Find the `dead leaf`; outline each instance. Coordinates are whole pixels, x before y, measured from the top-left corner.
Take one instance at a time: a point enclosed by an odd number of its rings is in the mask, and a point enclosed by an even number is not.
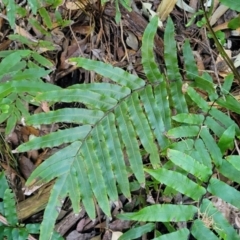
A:
[[[32,161],[28,158],[23,155],[19,158],[18,162],[19,166],[19,168],[25,179],[29,179],[28,178],[35,168],[35,167]]]
[[[121,235],[123,235],[123,233],[121,232],[112,232],[112,236],[111,240],[118,240]]]
[[[177,1],[178,0],[163,0],[160,4],[157,9],[157,12],[161,20],[161,21],[165,21],[174,8]]]
[[[138,41],[136,37],[132,32],[128,31],[125,32],[129,35],[128,36],[126,39],[126,44],[134,50],[137,51],[139,47],[138,45]]]

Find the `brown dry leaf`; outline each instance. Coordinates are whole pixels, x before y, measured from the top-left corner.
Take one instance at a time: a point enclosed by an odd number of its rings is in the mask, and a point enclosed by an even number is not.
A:
[[[178,0],[163,0],[160,4],[157,9],[157,12],[161,20],[161,21],[165,21],[174,8],[177,1]]]
[[[217,20],[230,8],[224,5],[220,5],[216,10],[211,17],[210,21],[210,25],[213,26],[217,21]]]
[[[33,37],[30,33],[23,28],[18,26],[19,25],[16,25],[15,32],[20,35],[25,37],[30,40],[34,42],[37,42],[37,39]]]
[[[118,240],[121,235],[123,235],[123,233],[121,232],[112,232],[112,236],[111,240]]]
[[[19,168],[25,179],[29,179],[28,178],[35,168],[35,167],[32,161],[28,158],[23,155],[19,158],[18,162],[19,166]]]
[[[126,30],[125,32],[129,35],[128,36],[126,39],[126,44],[134,50],[137,51],[139,47],[138,45],[138,41],[136,36],[131,32]]]
[[[41,107],[44,112],[49,112],[50,110],[47,102],[46,101],[42,101],[44,102],[41,102]]]
[[[217,67],[218,73],[221,77],[226,77],[231,71],[231,70],[226,63],[219,54],[216,60]],[[232,51],[230,50],[225,50],[226,54],[229,56],[230,60],[232,56]]]

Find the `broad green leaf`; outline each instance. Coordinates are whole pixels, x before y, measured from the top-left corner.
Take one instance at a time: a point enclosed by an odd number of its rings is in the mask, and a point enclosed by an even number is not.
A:
[[[16,113],[16,112],[19,110],[15,109],[14,113],[10,115],[10,116],[7,120],[7,125],[5,131],[6,135],[10,134],[11,132],[14,128],[17,122],[17,120],[20,118],[17,118]]]
[[[196,219],[193,224],[191,230],[191,234],[198,240],[206,239],[209,240],[219,240],[219,239],[209,228],[209,227],[204,224],[204,222],[198,219]]]
[[[3,59],[0,64],[0,77],[10,70],[11,69],[18,63],[19,63],[22,58],[28,56],[30,53],[29,49],[24,51],[17,51],[13,53],[12,53]]]
[[[35,52],[34,51],[31,55],[35,61],[39,63],[41,65],[47,68],[51,68],[53,67],[53,63],[46,58]]]
[[[141,136],[141,142],[144,148],[150,155],[150,161],[154,168],[158,167],[160,164],[159,156],[157,146],[156,146],[152,132],[145,114],[144,113],[139,101],[139,97],[137,93],[138,92],[134,92],[127,102],[128,106],[129,114],[131,120],[135,128],[138,135],[139,136]]]
[[[26,224],[25,227],[28,231],[29,233],[34,234],[39,234],[40,228],[40,224],[36,223],[32,224]]]
[[[228,94],[230,92],[234,78],[234,75],[231,73],[229,74],[225,77],[222,87],[222,90],[224,94]]]
[[[209,152],[214,163],[217,167],[221,166],[222,162],[222,154],[220,149],[213,138],[209,131],[206,127],[202,127],[201,132],[200,130],[200,135],[205,145]]]
[[[70,172],[71,165],[75,160],[77,153],[79,149],[79,145],[82,143],[77,141],[58,151],[46,160],[32,172],[26,183],[28,186],[33,184],[37,185],[48,182],[57,177],[65,174]]]
[[[155,170],[144,169],[148,173],[158,181],[176,190],[177,191],[182,193],[188,196],[197,201],[198,200],[206,193],[206,190],[185,176],[180,173],[162,168]]]
[[[237,169],[239,172],[240,170],[240,156],[238,155],[229,155],[231,156],[227,156],[226,159],[229,163],[231,163],[233,167]]]
[[[228,28],[232,29],[236,29],[240,27],[240,16],[238,16],[232,19],[228,22]]]
[[[12,29],[14,29],[15,23],[15,19],[16,15],[15,17],[16,11],[16,5],[14,0],[8,0],[8,3],[6,9],[7,13],[7,17],[10,25]]]
[[[196,141],[195,139],[194,146],[199,155],[199,160],[198,158],[199,162],[200,162],[209,168],[212,168],[212,165],[211,158],[208,151],[207,150],[202,140],[203,139],[197,139]],[[200,151],[198,150],[201,149]]]
[[[189,40],[185,40],[183,47],[183,52],[184,62],[186,74],[188,80],[193,80],[199,75],[198,73],[198,69],[193,55],[192,50],[190,46]]]
[[[236,189],[221,181],[215,178],[211,178],[210,183],[207,190],[214,195],[235,206],[239,209],[240,209],[240,192],[236,190]]]
[[[107,146],[110,158],[112,162],[112,168],[114,172],[117,181],[119,185],[119,187],[122,192],[126,197],[130,197],[131,195],[130,194],[129,183],[126,169],[125,164],[123,153],[119,139],[118,132],[115,125],[115,116],[111,113],[102,121],[102,125]]]
[[[131,93],[131,91],[130,89],[126,87],[108,83],[102,82],[104,83],[100,83],[82,84],[76,84],[69,87],[67,88],[70,89],[79,89],[93,91],[102,95],[104,95],[108,96],[117,100],[120,100],[125,97]]]
[[[127,104],[123,101],[120,106],[116,109],[116,116],[118,124],[118,125],[121,135],[122,140],[126,148],[128,159],[130,163],[131,168],[139,183],[145,183],[145,178],[143,170],[142,157],[139,150],[139,144],[138,142],[136,133],[133,127],[133,125],[129,118],[127,107]]]
[[[35,149],[39,149],[41,148],[58,146],[64,143],[69,143],[78,140],[83,140],[87,135],[91,129],[91,126],[87,125],[83,126],[62,130],[58,130],[57,132],[53,132],[49,134],[42,137],[37,137],[33,139],[28,142],[23,144],[17,148],[18,153],[19,152],[23,152]]]
[[[240,169],[233,164],[228,162],[229,161],[224,160],[223,160],[222,164],[218,169],[219,173],[220,173],[224,176],[230,180],[231,180],[240,184],[240,177],[239,179],[240,173]],[[233,157],[231,156],[227,157],[226,159],[228,160],[229,157],[231,157],[229,158]],[[233,158],[235,157],[234,155]],[[237,155],[236,157],[238,157]]]
[[[93,194],[89,180],[86,169],[86,164],[84,163],[88,160],[87,159],[83,159],[79,154],[76,157],[76,158],[73,163],[73,166],[76,170],[78,174],[77,175],[78,182],[80,187],[80,194],[83,204],[88,215],[91,219],[94,219],[96,217],[95,210],[95,204],[93,198]]]
[[[199,125],[203,124],[204,118],[204,116],[199,114],[185,113],[180,113],[180,114],[173,116],[172,115],[172,119],[178,122],[189,124],[192,124]]]
[[[35,14],[37,13],[37,9],[39,6],[39,2],[36,0],[28,0],[28,3],[34,15]]]
[[[221,3],[225,5],[231,9],[239,12],[240,10],[240,2],[233,0],[220,0]]]
[[[145,83],[142,79],[119,68],[113,66],[109,64],[106,64],[102,62],[79,57],[80,58],[74,58],[70,59],[70,62],[76,63],[77,66],[83,68],[87,70],[93,71],[118,83],[121,85],[128,87],[133,90],[141,87],[145,85]]]
[[[11,40],[16,41],[23,44],[30,45],[30,47],[33,43],[33,41],[28,38],[27,37],[16,34],[11,34],[7,36],[9,37],[8,38]]]
[[[165,135],[166,130],[164,125],[159,106],[157,104],[155,98],[154,100],[154,95],[151,87],[149,86],[148,86],[140,93],[140,97],[143,103],[145,111],[149,120],[150,125],[154,132],[159,144],[162,149],[166,148],[169,144],[169,142],[166,136]]]
[[[96,110],[92,110],[77,108],[65,108],[54,111],[52,111],[45,113],[43,113],[35,114],[27,118],[26,121],[29,125],[48,124],[60,122],[86,124],[94,124],[101,119],[104,115],[102,111]]]
[[[174,26],[172,21],[169,17],[167,23],[165,30],[164,37],[164,57],[167,70],[167,77],[169,82],[169,86],[174,107],[177,111],[177,113],[187,113],[188,111],[187,105],[185,99],[185,98],[182,92],[182,78],[179,72],[178,62],[177,57],[177,53],[176,42],[174,38]]]
[[[171,127],[171,111],[168,98],[169,98],[168,96],[166,80],[164,79],[158,86],[154,87],[154,94],[156,105],[158,106],[159,110],[161,113],[161,117],[163,121],[166,131],[170,129]]]
[[[3,199],[4,209],[4,216],[5,216],[8,223],[13,226],[17,224],[18,222],[16,210],[15,203],[14,194],[11,189],[9,189],[9,188],[5,190],[4,195],[2,195]]]
[[[237,124],[228,116],[223,112],[219,110],[216,108],[212,108],[209,110],[209,114],[213,117],[218,121],[221,120],[221,125],[223,125],[227,128],[233,125],[235,126],[235,128],[237,135],[240,135],[240,130]]]
[[[161,222],[175,222],[192,220],[194,216],[197,212],[197,208],[195,206],[189,205],[184,205],[162,204],[156,204],[156,205],[145,207],[139,211],[138,212],[121,214],[117,215],[117,217],[123,220],[130,220],[148,222],[146,221]]]
[[[153,223],[149,223],[144,225],[143,226],[135,227],[131,229],[126,232],[121,236],[120,237],[118,240],[124,240],[135,239],[141,237],[142,235],[147,233],[151,231],[155,228],[155,224]]]
[[[63,175],[57,179],[51,191],[50,197],[48,201],[48,203],[45,209],[42,223],[40,229],[40,240],[52,239],[51,238],[51,237],[53,233],[53,229],[58,215],[61,209],[63,201],[67,193],[67,187],[66,183],[67,175]]]
[[[26,69],[23,71],[19,73],[12,77],[12,80],[18,80],[16,81],[23,80],[39,80],[43,77],[47,76],[51,71],[49,70],[44,70],[44,69],[39,67],[38,69],[34,68],[30,69]]]
[[[220,138],[224,132],[225,130],[225,129],[220,122],[216,120],[212,117],[208,116],[205,120],[204,123],[214,134]]]
[[[235,230],[234,228],[223,215],[223,214],[218,211],[217,208],[214,207],[212,202],[207,199],[204,199],[200,207],[200,210],[204,217],[206,218],[206,217],[210,218],[211,222],[213,218],[213,224],[212,226],[215,232],[217,232],[221,239],[230,240],[239,240],[240,238],[238,234]]]
[[[49,32],[42,26],[41,25],[38,21],[38,20],[34,18],[30,18],[29,21],[30,24],[44,35],[49,36],[51,35],[50,32]]]
[[[5,191],[9,188],[8,183],[7,183],[5,175],[3,171],[1,171],[0,174],[0,196],[4,196]],[[0,201],[0,214],[4,215],[3,216],[5,215],[3,201]]]
[[[142,54],[142,62],[144,70],[145,75],[146,73],[147,79],[151,82],[159,82],[163,81],[163,79],[162,75],[159,70],[159,68],[155,61],[154,56],[153,48],[154,46],[154,36],[155,36],[158,25],[158,16],[156,16],[152,18],[150,22],[147,26],[144,32],[142,40],[142,46],[141,50]]]
[[[167,234],[165,234],[156,238],[152,239],[155,240],[177,240],[175,239],[182,240],[187,240],[189,239],[189,235],[190,233],[188,229],[186,228],[181,228],[180,230]]]
[[[51,91],[39,94],[36,98],[37,101],[50,101],[59,102],[57,101],[66,102],[80,102],[89,106],[92,108],[99,109],[105,111],[110,109],[115,106],[118,103],[115,99],[96,93],[92,91],[79,89],[62,89],[59,91]]]
[[[79,204],[81,199],[80,198],[80,193],[78,179],[77,177],[78,173],[74,166],[73,165],[70,169],[69,173],[67,175],[66,183],[69,195],[69,197],[71,200],[72,207],[74,212],[77,213],[81,212],[80,211],[80,204]]]
[[[221,98],[216,101],[219,105],[226,108],[231,111],[235,112],[239,114],[240,112],[240,105],[239,101],[234,98],[233,96],[229,95],[225,95],[224,98]]]
[[[110,208],[107,196],[107,191],[105,183],[103,178],[101,169],[100,168],[99,161],[92,139],[88,138],[88,141],[84,141],[81,151],[82,156],[85,160],[86,168],[91,187],[94,194],[95,195],[99,205],[103,211],[107,216],[110,216]]]
[[[183,169],[187,172],[191,173],[193,175],[203,181],[207,181],[211,174],[212,174],[212,170],[204,165],[198,162],[194,159],[188,155],[185,154],[180,151],[175,150],[171,149],[168,149],[167,156],[172,162]]]
[[[111,200],[112,201],[116,201],[118,198],[118,194],[117,190],[115,177],[113,171],[111,163],[111,159],[107,148],[105,144],[106,142],[104,135],[103,129],[101,125],[98,125],[93,131],[92,137],[93,143],[96,149],[97,154],[98,152],[98,157],[100,166],[105,183],[108,195]]]
[[[172,139],[173,138],[177,138],[190,137],[194,137],[198,135],[200,131],[200,127],[198,126],[179,126],[181,127],[177,127],[170,129],[167,133],[167,137]]]
[[[228,149],[232,149],[234,145],[235,131],[235,126],[233,125],[231,126],[226,130],[225,131],[219,140],[218,145],[221,150],[222,153],[224,154]]]
[[[202,111],[207,112],[208,112],[208,111],[210,108],[207,102],[191,87],[188,87],[187,90],[187,92],[189,96],[196,104],[201,110],[202,108]]]
[[[38,10],[40,11],[38,11],[42,18],[44,23],[47,27],[48,29],[52,29],[52,21],[48,12],[46,9],[46,8],[43,7]]]

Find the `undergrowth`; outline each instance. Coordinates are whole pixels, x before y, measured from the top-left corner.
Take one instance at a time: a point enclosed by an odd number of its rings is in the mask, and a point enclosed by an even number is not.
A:
[[[6,72],[10,74],[10,78],[0,85],[1,115],[1,121],[7,121],[7,133],[9,133],[18,119],[24,115],[24,122],[28,125],[53,124],[57,122],[74,123],[74,127],[54,132],[44,136],[35,138],[17,148],[17,152],[25,152],[29,150],[61,146],[60,150],[46,160],[35,170],[27,181],[27,185],[39,185],[55,179],[55,181],[40,229],[40,239],[51,239],[55,222],[58,215],[57,209],[62,206],[62,201],[67,195],[71,200],[73,209],[77,214],[80,210],[80,201],[91,219],[96,217],[95,200],[107,217],[111,217],[111,202],[118,200],[118,194],[122,192],[129,200],[131,196],[131,184],[129,176],[138,182],[140,187],[145,188],[146,180],[162,184],[161,196],[181,196],[182,201],[162,202],[145,207],[137,212],[120,214],[116,217],[125,220],[132,220],[140,222],[162,222],[168,230],[167,235],[155,230],[155,239],[188,239],[191,234],[197,239],[239,239],[238,233],[211,201],[213,196],[226,202],[240,210],[240,192],[234,186],[239,183],[240,161],[238,154],[228,155],[234,148],[234,141],[239,138],[240,132],[238,125],[231,119],[229,111],[240,114],[240,105],[230,92],[234,75],[229,74],[217,91],[211,76],[206,73],[199,75],[190,46],[189,41],[185,41],[183,48],[183,57],[185,65],[184,80],[179,70],[173,22],[169,17],[164,35],[164,57],[166,68],[166,74],[161,73],[154,59],[153,44],[159,18],[154,17],[145,30],[142,45],[142,62],[146,79],[142,79],[121,69],[104,63],[83,58],[73,58],[69,62],[87,70],[93,71],[111,80],[115,83],[95,83],[74,85],[65,89],[42,82],[41,78],[49,73],[41,66],[48,66],[44,59],[27,50],[10,53],[0,64],[1,79],[6,78]],[[26,103],[39,105],[43,102],[55,103],[62,102],[82,102],[85,108],[65,108],[44,113],[35,114],[30,116],[24,107]],[[149,223],[124,233],[121,239],[135,238],[155,229],[155,224]],[[39,77],[34,82],[20,75],[32,67],[39,68]],[[12,65],[6,70],[4,62],[14,58],[18,56],[20,66],[15,73]],[[149,160],[148,165],[142,162],[143,157]],[[220,180],[219,175],[224,176],[226,180]],[[181,228],[179,227],[182,222],[186,224]]]

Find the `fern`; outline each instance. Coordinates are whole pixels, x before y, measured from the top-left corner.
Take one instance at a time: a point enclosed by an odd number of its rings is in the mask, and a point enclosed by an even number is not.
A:
[[[238,156],[224,159],[224,152],[232,145],[235,135],[239,136],[239,129],[236,123],[228,116],[219,110],[209,105],[207,101],[201,97],[194,88],[204,88],[202,83],[206,84],[205,90],[211,98],[228,109],[233,110],[232,98],[219,98],[215,92],[214,85],[209,75],[197,76],[197,69],[193,62],[189,42],[185,41],[184,54],[186,71],[192,80],[192,86],[188,86],[183,94],[182,89],[182,78],[178,69],[174,36],[173,23],[169,18],[165,33],[165,61],[167,68],[167,76],[160,73],[154,59],[152,50],[154,35],[156,31],[158,19],[154,17],[146,28],[143,38],[142,53],[144,69],[148,82],[123,70],[104,63],[82,58],[75,58],[70,61],[78,66],[97,73],[111,79],[116,84],[91,84],[75,85],[65,89],[58,89],[37,94],[33,99],[37,102],[45,101],[56,102],[84,102],[85,108],[57,110],[26,117],[26,123],[31,124],[42,124],[58,122],[68,122],[79,123],[78,127],[68,129],[37,138],[23,144],[16,149],[21,153],[32,149],[59,146],[64,143],[70,143],[67,147],[61,149],[38,167],[28,179],[27,184],[39,184],[56,179],[49,201],[44,214],[40,239],[50,239],[58,213],[56,206],[61,207],[63,199],[68,195],[71,199],[74,211],[78,213],[80,200],[91,218],[95,218],[95,198],[105,214],[110,216],[110,206],[109,201],[115,201],[118,197],[117,187],[126,197],[130,198],[129,174],[133,175],[141,185],[145,187],[145,176],[144,171],[157,181],[166,186],[165,192],[178,192],[197,202],[198,205],[186,205],[168,204],[149,206],[136,213],[121,214],[118,218],[140,221],[181,222],[180,221],[192,222],[189,230],[185,228],[180,230],[172,226],[169,235],[161,236],[155,239],[169,239],[168,236],[177,239],[187,239],[190,233],[197,239],[202,239],[203,233],[215,240],[219,236],[226,236],[225,239],[239,239],[236,232],[206,197],[206,194],[216,196],[239,208],[239,191],[214,177],[213,171],[217,171],[232,181],[239,183],[239,171]],[[215,211],[213,218],[214,223],[210,228],[206,226],[202,216],[211,217]],[[148,154],[151,165],[144,166],[142,160],[142,149]],[[197,115],[190,112],[187,106],[187,101],[191,101],[192,107],[202,113]],[[152,230],[152,224],[138,229],[143,233]],[[176,109],[177,115],[171,116],[172,108]],[[235,101],[234,109],[238,109],[239,103]],[[230,89],[229,85],[224,86],[226,92]],[[216,135],[219,140],[216,144]],[[167,158],[167,162],[162,159]]]
[[[11,190],[8,186],[5,176],[3,172],[0,172],[0,196],[3,196],[3,201],[0,202],[0,213],[1,217],[0,228],[0,239],[5,239],[6,236],[8,240],[9,239],[15,239],[24,240],[28,239],[29,234],[39,234],[40,228],[40,224],[19,224],[18,221],[16,209],[15,204],[15,197]],[[59,235],[58,233],[54,232],[54,239],[63,239]]]
[[[33,52],[29,50],[18,50],[16,51],[2,51],[0,54],[0,58],[4,57],[0,64],[0,114],[0,123],[6,121],[7,125],[5,131],[6,134],[9,134],[15,126],[17,122],[21,120],[22,117],[26,117],[29,115],[27,107],[28,103],[34,104],[33,97],[37,95],[37,93],[43,91],[47,91],[56,89],[60,89],[59,87],[46,83],[41,80],[42,77],[46,77],[52,70],[45,70],[44,67],[48,68],[52,68],[52,63],[37,53]]]

